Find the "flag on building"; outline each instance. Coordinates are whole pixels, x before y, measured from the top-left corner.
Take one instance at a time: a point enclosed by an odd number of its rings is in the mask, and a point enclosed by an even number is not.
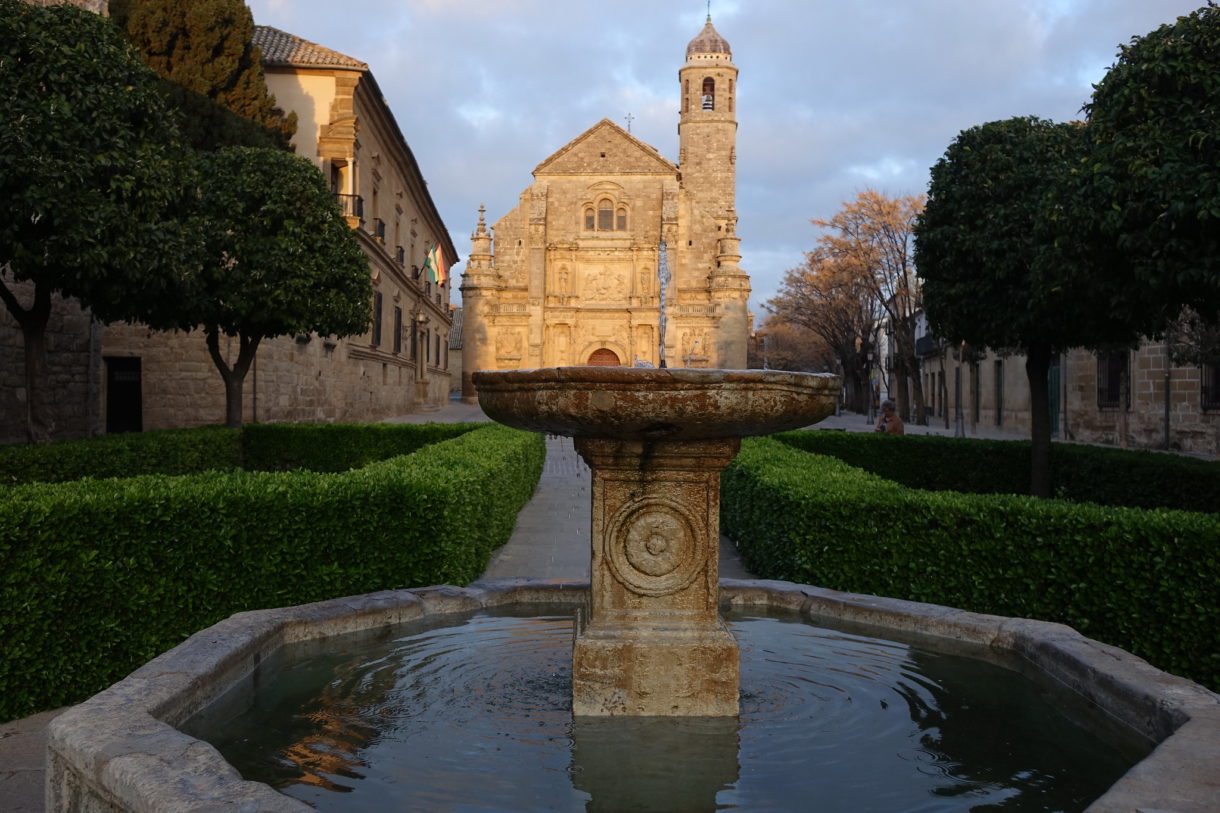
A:
[[[433,257],[434,261],[433,265],[437,278],[438,284],[444,285],[448,280],[447,270],[442,248],[437,244],[433,250]]]
[[[422,270],[421,275],[426,282],[435,282],[436,278],[436,273],[434,265],[434,251],[431,247],[426,253]]]

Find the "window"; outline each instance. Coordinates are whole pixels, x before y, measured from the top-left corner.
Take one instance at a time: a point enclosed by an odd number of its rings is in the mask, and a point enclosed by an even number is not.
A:
[[[994,363],[994,384],[995,406],[995,426],[1002,426],[1004,402],[1003,360],[996,360]]]
[[[1122,390],[1124,376],[1129,380],[1129,352],[1125,351],[1098,354],[1097,391],[1098,407],[1102,409],[1118,409],[1122,400]],[[1128,382],[1125,408],[1130,408],[1130,386]]]
[[[1203,365],[1201,372],[1202,377],[1201,384],[1201,396],[1202,408],[1206,410],[1220,410],[1220,364],[1215,365]]]
[[[583,215],[584,227],[586,231],[625,231],[628,227],[628,207],[608,199],[604,199],[596,203],[596,209],[592,206],[586,206]]]
[[[600,231],[609,231],[613,230],[613,220],[614,212],[613,207],[610,201],[603,201],[598,204],[598,218],[597,229]]]
[[[395,306],[394,311],[394,327],[393,350],[395,354],[401,353],[402,347],[402,336],[403,326],[402,311],[401,307]]]
[[[704,79],[702,87],[702,110],[715,110],[715,105],[714,99],[715,95],[715,82],[713,78],[709,77]]]
[[[372,342],[373,346],[379,346],[381,342],[382,324],[382,293],[376,290],[373,295],[373,311]]]
[[[690,83],[688,78],[684,83],[683,105],[682,112],[685,113],[689,111]]]

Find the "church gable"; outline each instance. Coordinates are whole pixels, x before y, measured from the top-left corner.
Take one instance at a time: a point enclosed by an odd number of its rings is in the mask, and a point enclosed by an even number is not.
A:
[[[606,175],[629,174],[677,174],[677,167],[662,157],[655,149],[641,141],[608,119],[601,121],[557,151],[534,169],[534,176],[585,174]]]

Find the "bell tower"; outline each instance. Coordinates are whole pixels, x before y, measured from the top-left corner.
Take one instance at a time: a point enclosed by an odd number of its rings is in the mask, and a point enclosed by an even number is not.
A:
[[[709,14],[703,29],[687,46],[685,63],[679,72],[681,106],[679,126],[681,185],[698,205],[718,220],[727,220],[735,206],[735,190],[736,88],[738,69],[732,62],[729,44],[714,28]]]

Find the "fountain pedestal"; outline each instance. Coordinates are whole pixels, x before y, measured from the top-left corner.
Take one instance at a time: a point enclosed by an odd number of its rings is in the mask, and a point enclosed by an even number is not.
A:
[[[591,591],[589,621],[578,631],[573,654],[573,711],[576,716],[733,716],[738,713],[739,663],[737,643],[717,614],[718,592],[720,474],[738,452],[741,436],[765,434],[812,424],[832,412],[839,382],[835,376],[766,371],[716,371],[673,369],[577,367],[519,371],[480,371],[472,374],[483,410],[495,420],[518,428],[574,436],[576,449],[592,468]]]
[[[576,715],[730,716],[738,713],[739,672],[737,643],[718,616],[719,475],[739,450],[739,439],[650,442],[577,437],[575,447],[592,469],[592,557],[589,625],[578,632],[573,654],[573,710]]]

